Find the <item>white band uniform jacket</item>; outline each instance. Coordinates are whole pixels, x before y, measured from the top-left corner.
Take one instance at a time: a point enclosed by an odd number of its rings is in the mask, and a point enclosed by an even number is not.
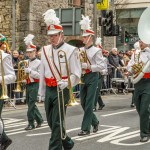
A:
[[[101,49],[94,46],[89,47],[91,48],[85,49],[84,47],[80,49],[82,50],[80,51],[86,51],[87,56],[91,64],[91,71],[94,72],[98,72],[102,73],[103,71],[107,70],[106,65],[104,61],[103,55],[102,54]]]
[[[31,70],[29,74],[29,76],[30,82],[34,82],[34,79],[40,79],[40,67],[41,61],[39,59],[35,58],[34,60],[27,60],[28,66]]]
[[[69,69],[70,77],[72,85],[73,86],[77,85],[79,82],[81,75],[81,67],[78,52],[77,48],[66,43],[65,43],[62,45],[57,49],[52,49],[52,45],[44,46],[44,48],[46,52],[50,52],[50,54],[52,50],[55,58],[53,59],[56,66],[60,73],[60,68],[58,60],[58,51],[60,50],[64,50],[62,51],[66,52],[67,61]],[[42,49],[41,56],[41,61],[40,78],[39,95],[43,97],[45,96],[45,91],[46,87],[45,78],[54,78],[52,73],[50,69],[46,58],[45,57],[43,50]],[[61,64],[62,68],[62,77],[65,76],[67,76],[66,67],[67,66],[63,63]],[[60,61],[64,61],[64,57],[63,60]]]
[[[15,82],[16,78],[12,63],[12,58],[10,54],[4,53],[2,50],[2,56],[3,64],[4,72],[4,76],[5,84],[10,84]],[[2,76],[1,63],[1,59],[0,61],[0,84],[2,81],[2,77],[1,74]]]

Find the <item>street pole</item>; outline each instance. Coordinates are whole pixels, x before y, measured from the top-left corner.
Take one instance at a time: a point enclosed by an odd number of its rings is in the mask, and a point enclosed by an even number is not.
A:
[[[97,4],[97,0],[94,0],[93,6],[94,4],[93,11],[93,26],[95,35],[94,40],[94,44],[97,37],[97,10],[96,6]]]
[[[13,0],[12,3],[12,45],[11,50],[15,50],[16,46],[15,48],[16,42],[15,44],[16,33],[15,35],[16,29],[16,14],[15,10],[16,6],[16,0]]]

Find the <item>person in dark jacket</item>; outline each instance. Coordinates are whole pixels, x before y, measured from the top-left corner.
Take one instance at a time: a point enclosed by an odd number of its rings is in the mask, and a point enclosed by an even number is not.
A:
[[[121,73],[119,69],[120,65],[122,68],[124,65],[118,55],[118,51],[117,48],[112,48],[112,49],[108,57],[109,63],[115,68],[112,68],[112,72],[110,76],[112,77],[110,78],[122,78],[122,77]]]

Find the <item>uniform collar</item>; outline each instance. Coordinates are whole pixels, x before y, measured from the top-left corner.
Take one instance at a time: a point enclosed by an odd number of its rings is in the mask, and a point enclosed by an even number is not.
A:
[[[93,45],[93,44],[88,47],[85,47],[85,49],[90,49]]]
[[[30,62],[35,60],[36,58],[36,57],[32,59],[30,59]]]
[[[62,41],[62,42],[57,45],[58,46],[56,46],[52,48],[57,49],[61,47],[64,43],[64,41]]]

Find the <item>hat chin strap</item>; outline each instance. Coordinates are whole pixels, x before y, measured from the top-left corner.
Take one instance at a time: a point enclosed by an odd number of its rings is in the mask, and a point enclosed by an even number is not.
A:
[[[86,43],[85,42],[85,46],[89,41],[91,37],[91,35],[90,35]]]
[[[59,33],[59,38],[56,45],[58,45],[60,43],[61,37]]]

